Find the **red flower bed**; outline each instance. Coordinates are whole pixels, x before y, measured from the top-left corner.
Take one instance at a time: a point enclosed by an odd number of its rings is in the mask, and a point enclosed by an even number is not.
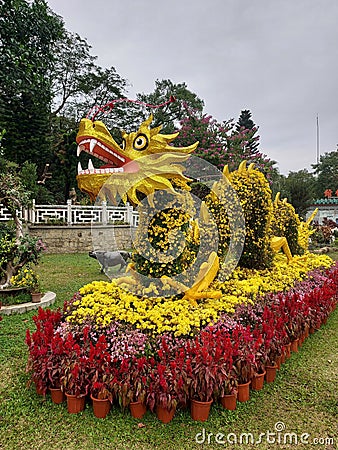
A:
[[[256,373],[263,373],[266,366],[278,365],[287,345],[294,340],[302,337],[310,328],[318,329],[337,304],[338,269],[336,265],[325,271],[314,270],[305,281],[297,283],[291,291],[266,296],[254,305],[240,306],[232,317],[223,314],[215,324],[210,324],[193,337],[176,338],[169,333],[156,338],[118,323],[105,329],[100,329],[89,323],[83,328],[76,326],[72,327],[65,322],[65,316],[61,312],[40,309],[34,319],[36,330],[32,333],[27,329],[26,340],[29,351],[27,370],[31,373],[31,378],[44,395],[48,388],[60,387],[67,393],[78,395],[91,393],[98,398],[118,399],[121,407],[127,407],[130,402],[143,401],[152,411],[158,405],[170,410],[177,407],[185,407],[190,399],[201,401],[215,400],[236,391],[237,384],[248,383]],[[128,342],[119,338],[120,332],[128,335]]]

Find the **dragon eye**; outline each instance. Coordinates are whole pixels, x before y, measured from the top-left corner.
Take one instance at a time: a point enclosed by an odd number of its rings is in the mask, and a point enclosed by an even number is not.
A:
[[[124,150],[126,147],[126,140],[124,139],[122,139],[121,148]]]
[[[146,149],[148,145],[148,139],[146,135],[142,134],[139,134],[135,139],[133,143],[133,148],[136,150],[140,151]]]

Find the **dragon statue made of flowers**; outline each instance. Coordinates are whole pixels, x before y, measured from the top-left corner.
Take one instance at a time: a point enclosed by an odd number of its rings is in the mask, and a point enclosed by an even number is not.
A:
[[[180,213],[180,220],[172,221],[174,206],[168,218],[164,215],[148,226],[147,234],[151,236],[152,232],[149,228],[153,227],[153,245],[162,252],[168,249],[168,237],[177,225],[188,228],[185,237],[194,241],[194,245],[198,247],[203,229],[200,222],[207,222],[205,209],[215,216],[220,235],[219,250],[209,254],[200,266],[194,281],[187,286],[182,281],[176,281],[171,277],[180,270],[184,271],[196,256],[192,250],[188,253],[183,251],[185,261],[180,261],[179,268],[174,269],[172,260],[167,261],[163,260],[158,265],[151,257],[147,258],[135,256],[134,261],[131,265],[131,275],[121,277],[118,283],[123,286],[139,284],[138,271],[148,276],[160,278],[163,285],[174,287],[193,303],[198,299],[209,297],[217,298],[221,296],[221,291],[209,287],[221,269],[222,257],[229,247],[230,231],[231,227],[227,218],[228,213],[219,200],[229,184],[236,190],[244,213],[246,227],[244,248],[239,265],[260,269],[268,266],[274,253],[282,248],[289,262],[293,257],[289,247],[287,231],[291,223],[298,229],[309,234],[309,224],[301,223],[293,208],[285,199],[281,202],[278,195],[273,203],[269,185],[263,174],[244,161],[237,170],[230,173],[226,165],[223,171],[223,179],[214,183],[210,192],[201,204],[200,220],[191,220],[189,214]],[[168,134],[160,134],[161,127],[149,128],[153,119],[151,114],[148,119],[142,123],[137,131],[130,133],[122,132],[122,145],[117,144],[103,122],[82,118],[77,137],[78,148],[77,156],[83,151],[105,163],[99,168],[95,168],[90,158],[87,169],[83,169],[79,161],[77,179],[79,188],[94,200],[98,197],[116,202],[116,196],[137,206],[145,195],[151,205],[156,191],[165,190],[174,193],[177,188],[189,193],[189,178],[184,175],[184,163],[198,146],[198,142],[186,147],[173,147],[172,142],[180,133]],[[296,253],[301,253],[305,248],[297,242]],[[166,221],[166,226],[159,228]],[[283,210],[283,214],[277,213]]]

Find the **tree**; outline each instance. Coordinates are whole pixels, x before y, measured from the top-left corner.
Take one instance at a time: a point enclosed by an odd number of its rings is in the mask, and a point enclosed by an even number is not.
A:
[[[22,221],[18,213],[22,208],[30,205],[32,197],[32,193],[27,187],[31,182],[34,186],[34,167],[27,162],[21,170],[17,164],[6,160],[0,156],[0,204],[4,205],[11,215],[14,222],[14,228],[6,224],[0,224],[0,289],[10,286],[12,277],[18,274],[19,270],[29,263],[37,264],[41,251],[45,248],[40,240],[23,234],[23,230]]]
[[[189,110],[194,110],[196,114],[202,114],[204,103],[196,94],[190,91],[185,83],[174,84],[170,79],[158,80],[155,81],[155,90],[149,94],[137,94],[137,100],[152,105],[159,105],[168,101],[172,97],[175,101],[168,103],[165,107],[151,110],[150,108],[142,108],[140,113],[137,113],[143,118],[138,120],[141,122],[149,116],[150,110],[153,114],[154,118],[153,124],[154,126],[163,125],[163,133],[173,133],[177,128],[179,121],[189,116]]]
[[[264,173],[270,181],[274,170],[273,166],[275,162],[271,160],[265,155],[261,153],[252,154],[251,150],[246,144],[248,140],[248,132],[245,130],[237,131],[233,120],[232,119],[219,123],[211,116],[206,114],[200,115],[191,111],[189,116],[181,120],[181,125],[180,134],[176,141],[177,145],[186,146],[198,140],[199,144],[195,154],[216,166],[218,169],[223,170],[224,166],[228,165],[230,170],[235,170],[243,160],[254,163],[256,167]]]
[[[259,136],[255,136],[257,132],[259,127],[255,125],[251,118],[251,114],[250,110],[242,110],[238,120],[236,124],[236,130],[239,134],[245,132],[247,139],[246,147],[250,149],[252,155],[257,154],[258,152],[259,140]]]
[[[22,0],[1,0],[0,6],[0,129],[6,128],[4,157],[20,164],[27,160],[34,162],[42,166],[48,158],[50,148],[49,139],[49,119],[51,99],[50,79],[46,76],[54,58],[52,50],[53,44],[60,38],[63,28],[63,23],[48,7],[44,0],[36,0],[29,2]]]
[[[313,174],[309,173],[306,169],[304,169],[297,172],[289,172],[288,176],[282,178],[280,185],[281,198],[287,197],[289,203],[291,203],[295,209],[296,213],[302,218],[304,219],[307,211],[309,207],[313,201],[315,196],[316,181]]]
[[[0,159],[0,204],[4,205],[11,215],[15,223],[16,229],[16,239],[19,240],[23,235],[23,231],[22,222],[17,213],[22,207],[30,205],[30,192],[25,187],[21,180],[20,172],[18,170],[18,166],[14,163],[1,158]]]
[[[336,151],[329,152],[322,155],[320,157],[319,163],[312,165],[316,175],[317,175],[317,179],[315,189],[315,195],[319,198],[324,198],[324,193],[327,189],[331,189],[334,194],[338,188],[338,147]]]

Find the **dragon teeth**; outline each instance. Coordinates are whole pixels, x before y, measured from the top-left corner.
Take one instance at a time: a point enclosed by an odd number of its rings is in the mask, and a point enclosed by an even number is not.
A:
[[[90,152],[93,153],[93,150],[96,144],[97,144],[97,140],[95,139],[91,139],[90,142]]]
[[[91,159],[90,158],[88,164],[88,168],[90,171],[94,171],[94,168],[93,163]]]
[[[96,173],[94,174],[107,174],[120,173],[124,172],[124,169],[121,167],[106,168],[98,169],[93,168],[93,169],[90,168],[90,164],[88,164],[88,168],[84,170],[82,168],[79,162],[78,165],[78,175],[83,175]]]
[[[78,162],[78,173],[79,175],[82,171],[83,173],[83,170],[80,162]]]
[[[79,157],[82,150],[82,149],[80,145],[78,145],[77,148],[77,157]]]

